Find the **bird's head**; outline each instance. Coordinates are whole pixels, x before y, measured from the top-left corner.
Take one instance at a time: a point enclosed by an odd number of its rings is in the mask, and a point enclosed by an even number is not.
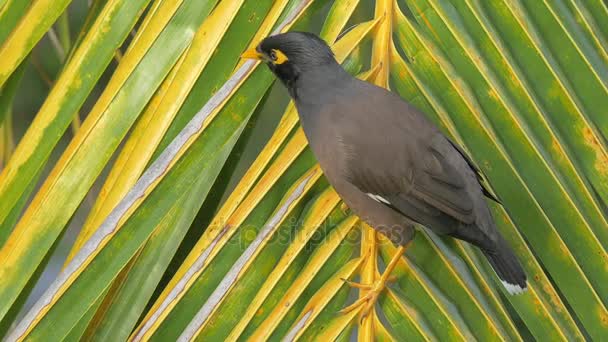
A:
[[[288,32],[267,37],[259,43],[255,49],[251,49],[242,54],[243,58],[257,59],[265,62],[273,73],[282,81],[291,92],[297,80],[302,74],[313,70],[319,67],[337,63],[332,52],[327,43],[312,33],[302,32]]]

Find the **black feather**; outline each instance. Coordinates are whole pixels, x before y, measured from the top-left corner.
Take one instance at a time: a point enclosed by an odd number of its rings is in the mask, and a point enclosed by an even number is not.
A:
[[[446,138],[450,143],[459,153],[465,160],[469,166],[475,173],[477,177],[479,183],[482,189],[483,194],[488,198],[502,205],[502,202],[492,193],[487,188],[484,183],[484,179],[480,169],[472,160],[461,147],[455,143],[450,139],[446,137]]]

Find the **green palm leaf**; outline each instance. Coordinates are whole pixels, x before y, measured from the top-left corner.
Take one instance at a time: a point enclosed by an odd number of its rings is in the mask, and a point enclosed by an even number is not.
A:
[[[76,39],[69,36],[74,16],[67,9],[70,1],[6,1],[0,3],[0,104],[0,335],[10,341],[26,339],[63,340],[347,340],[356,335],[359,340],[571,340],[600,339],[608,334],[608,210],[608,102],[608,8],[603,2],[582,0],[537,1],[419,0],[390,1],[325,0],[93,1]],[[285,95],[264,66],[238,59],[241,53],[269,34],[291,29],[317,31],[332,46],[337,58],[351,74],[394,91],[420,109],[448,135],[463,146],[481,168],[487,183],[504,205],[490,204],[497,224],[524,265],[529,279],[529,290],[519,297],[507,294],[478,250],[465,243],[436,235],[423,228],[394,270],[395,281],[382,293],[370,316],[360,317],[360,308],[343,314],[340,310],[366,291],[352,289],[345,279],[373,283],[397,248],[350,213],[324,178],[307,144],[292,103],[283,108]],[[29,52],[38,50],[57,19],[63,53],[57,79],[22,137],[11,128],[22,120],[16,110],[20,99],[27,95]],[[59,241],[74,218],[85,213],[62,271],[51,284],[39,277],[52,253],[65,248]],[[58,159],[51,154],[87,99],[94,104]],[[273,111],[276,126],[268,140],[256,138]],[[27,299],[38,280],[45,293]]]

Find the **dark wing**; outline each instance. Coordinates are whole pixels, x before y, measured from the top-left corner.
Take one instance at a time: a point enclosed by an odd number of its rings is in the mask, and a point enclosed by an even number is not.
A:
[[[491,193],[487,187],[485,186],[483,176],[480,170],[477,166],[461,147],[452,141],[448,138],[446,138],[450,143],[459,153],[465,160],[469,166],[475,173],[478,181],[482,189],[483,194],[487,197],[500,204],[502,203],[495,195]]]
[[[353,101],[341,103],[340,110],[335,112],[357,113],[342,118],[334,127],[339,127],[335,133],[342,141],[348,152],[349,157],[345,167],[345,172],[350,182],[371,197],[390,206],[407,217],[441,233],[451,233],[462,224],[468,226],[477,222],[475,208],[482,206],[475,201],[484,201],[477,168],[460,149],[450,142],[422,113],[393,93],[360,81],[355,88],[366,101]]]
[[[441,133],[437,132],[430,142],[422,146],[418,144],[414,147],[410,158],[410,162],[405,165],[391,165],[390,170],[379,168],[365,167],[358,169],[351,169],[351,182],[371,197],[386,204],[408,217],[440,233],[451,233],[461,223],[468,225],[475,223],[474,203],[466,188],[472,183],[466,181],[466,176],[475,179],[475,173]]]

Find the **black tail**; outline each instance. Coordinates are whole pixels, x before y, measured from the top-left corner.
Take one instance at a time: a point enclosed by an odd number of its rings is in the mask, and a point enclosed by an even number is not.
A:
[[[518,259],[507,243],[501,237],[497,249],[493,251],[482,250],[483,252],[507,291],[511,294],[519,294],[527,289],[527,284],[526,275]]]

